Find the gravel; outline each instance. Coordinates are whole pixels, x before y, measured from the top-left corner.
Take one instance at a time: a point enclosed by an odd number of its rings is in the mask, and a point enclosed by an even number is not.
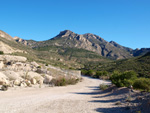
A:
[[[39,87],[24,88],[10,89],[6,92],[0,91],[0,113],[113,113],[111,112],[120,113],[127,113],[128,111],[123,108],[116,106],[115,103],[121,98],[118,96],[116,97],[115,95],[109,96],[109,92],[105,93],[99,89],[99,85],[102,84],[111,84],[109,83],[111,82],[102,80],[89,78],[90,77],[84,77],[83,75],[83,81],[75,85],[71,85],[62,87],[49,87],[37,88]]]

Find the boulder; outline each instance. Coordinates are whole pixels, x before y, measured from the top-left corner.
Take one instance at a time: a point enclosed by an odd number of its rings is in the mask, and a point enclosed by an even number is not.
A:
[[[9,81],[4,78],[0,78],[0,85],[9,85]]]
[[[0,73],[0,85],[4,85],[4,84],[8,85],[9,83],[8,79],[7,81],[8,77],[6,75],[1,72]]]
[[[8,80],[14,80],[18,79],[19,80],[20,79],[21,81],[21,79],[20,75],[16,72],[7,70],[7,71],[2,72],[10,79]]]
[[[35,76],[34,79],[36,79],[37,83],[39,84],[43,84],[43,79],[44,81],[43,77],[39,76]]]
[[[0,72],[0,78],[8,78],[4,73]]]
[[[34,86],[37,82],[36,79],[32,78],[31,81],[31,82]]]
[[[24,82],[23,82],[19,85],[22,87],[27,87],[27,84]]]
[[[52,76],[46,75],[45,74],[44,81],[43,82],[47,84],[49,84],[53,78]]]
[[[15,80],[14,80],[13,84],[19,86],[21,82],[21,81],[17,79]]]
[[[25,80],[25,83],[28,85],[26,86],[31,86],[31,81],[27,80]]]
[[[29,81],[30,80],[34,78],[35,79],[37,83],[39,83],[43,82],[44,78],[39,74],[35,72],[29,71],[31,72],[28,72]]]
[[[26,62],[27,60],[27,58],[25,57],[20,56],[6,55],[0,55],[0,61],[13,62]]]
[[[3,61],[0,61],[0,69],[1,69],[5,66]]]
[[[31,62],[31,66],[32,65],[35,67],[41,66],[35,62]]]

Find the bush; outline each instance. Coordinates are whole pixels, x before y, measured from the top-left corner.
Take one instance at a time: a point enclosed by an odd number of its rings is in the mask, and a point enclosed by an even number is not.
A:
[[[37,68],[41,68],[41,66],[37,66]]]
[[[96,74],[92,77],[97,78],[107,78],[108,74],[108,72],[106,71],[96,71]]]
[[[150,91],[150,79],[148,78],[139,78],[137,79],[136,79],[133,85],[133,88],[142,90],[146,91]]]
[[[100,84],[100,89],[102,90],[106,90],[108,87],[108,85],[102,84]]]
[[[94,70],[81,70],[81,73],[84,75],[92,76],[92,78],[95,74]]]
[[[133,71],[127,71],[123,73],[118,73],[120,72],[115,71],[110,78],[110,79],[112,82],[114,84],[118,87],[125,87],[123,86],[128,87],[131,85],[133,85],[133,84],[137,77],[137,74]]]
[[[93,76],[94,76],[95,72],[92,70],[88,70],[86,74],[86,75]]]
[[[45,64],[45,66],[48,66],[48,64]]]
[[[3,51],[0,51],[0,54],[4,54]]]
[[[73,85],[77,83],[80,79],[72,78],[62,77],[58,77],[60,78],[51,79],[53,80],[49,83],[52,84],[55,86],[60,86]]]
[[[87,73],[87,70],[81,70],[81,74],[84,75],[88,74]]]

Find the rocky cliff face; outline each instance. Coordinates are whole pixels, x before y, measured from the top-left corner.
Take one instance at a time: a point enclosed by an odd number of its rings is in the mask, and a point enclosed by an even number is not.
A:
[[[16,36],[13,38],[16,42],[17,42],[21,43],[25,45],[28,45],[28,42],[27,41]]]

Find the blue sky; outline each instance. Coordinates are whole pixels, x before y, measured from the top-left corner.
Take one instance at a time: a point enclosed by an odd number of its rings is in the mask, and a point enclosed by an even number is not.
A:
[[[56,36],[59,32],[67,29],[79,34],[92,33],[100,36],[107,41],[111,41],[112,40],[124,46],[129,47],[134,49],[137,48],[150,47],[150,0],[0,0],[0,29],[6,32],[12,36],[18,36],[24,39],[31,39],[39,41],[43,40],[47,40]]]

